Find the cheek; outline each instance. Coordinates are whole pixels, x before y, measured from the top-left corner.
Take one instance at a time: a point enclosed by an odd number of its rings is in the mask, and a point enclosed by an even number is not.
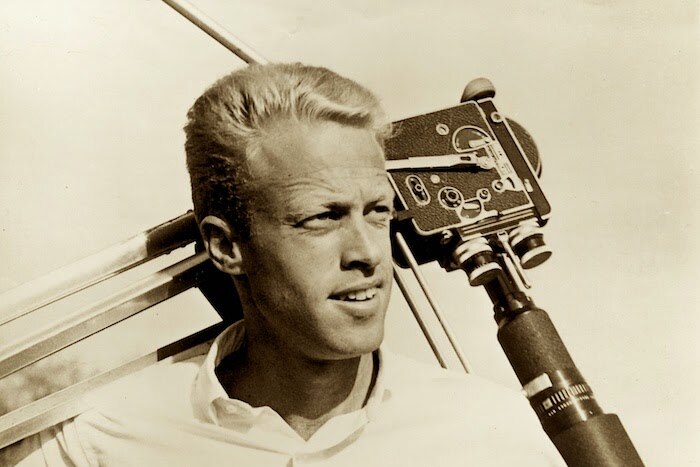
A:
[[[267,241],[268,249],[254,248],[255,254],[250,255],[244,265],[248,274],[251,286],[257,296],[266,301],[278,300],[301,301],[309,299],[315,295],[326,290],[325,284],[336,269],[332,247],[326,242],[287,241],[288,239],[278,238],[276,242]]]

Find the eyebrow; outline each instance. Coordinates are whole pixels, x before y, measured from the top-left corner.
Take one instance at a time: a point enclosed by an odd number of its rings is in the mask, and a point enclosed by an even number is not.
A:
[[[307,215],[320,210],[348,211],[352,208],[354,201],[340,196],[335,193],[309,195],[307,191],[305,194],[309,197],[302,202],[298,201],[298,196],[304,194],[298,193],[293,194],[287,198],[289,203],[287,206],[289,210],[283,217],[286,221],[293,222],[297,222]],[[395,194],[388,182],[385,186],[371,187],[371,192],[366,196],[367,202],[363,203],[362,207],[373,206],[383,202],[388,202],[393,208],[393,199]]]

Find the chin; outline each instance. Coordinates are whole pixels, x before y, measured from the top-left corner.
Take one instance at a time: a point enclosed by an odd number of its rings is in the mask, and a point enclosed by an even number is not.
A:
[[[384,338],[384,328],[383,324],[377,329],[367,329],[357,330],[350,336],[342,342],[338,349],[338,353],[342,355],[340,358],[352,358],[373,352],[379,348]]]

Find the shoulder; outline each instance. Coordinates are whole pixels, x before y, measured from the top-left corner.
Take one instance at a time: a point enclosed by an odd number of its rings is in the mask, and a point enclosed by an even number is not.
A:
[[[192,390],[194,382],[205,356],[199,354],[177,361],[163,361],[126,376],[97,390],[86,396],[84,402],[89,409],[79,415],[63,428],[68,427],[76,433],[76,438],[87,444],[91,444],[96,435],[100,433],[127,433],[138,430],[140,425],[160,425],[169,420],[188,420],[193,418]]]
[[[384,396],[384,418],[387,425],[408,427],[416,433],[411,438],[417,440],[430,440],[423,443],[439,443],[455,459],[472,459],[480,465],[487,461],[489,465],[563,465],[560,456],[544,432],[526,397],[519,391],[475,375],[443,369],[437,366],[423,364],[395,354],[388,354],[386,358],[386,390]]]
[[[190,413],[192,385],[206,355],[197,355],[175,363],[165,362],[156,364],[121,379],[100,390],[90,402],[99,411],[108,411],[117,410],[121,411],[146,410],[150,412],[163,410],[169,413]]]
[[[497,398],[515,399],[519,401],[524,400],[524,396],[516,390],[475,375],[453,370],[445,369],[438,366],[415,361],[407,357],[387,351],[383,351],[386,369],[387,383],[393,386],[404,387],[414,387],[434,393],[450,393],[458,391],[462,398],[475,396],[484,397],[491,396]]]
[[[96,465],[95,456],[96,447],[104,438],[115,437],[128,438],[143,418],[153,421],[162,420],[166,416],[192,418],[191,391],[193,382],[205,356],[196,355],[176,362],[165,361],[151,366],[122,378],[88,394],[73,403],[90,407],[85,412],[73,418],[57,424],[8,448],[0,451],[0,465],[40,466],[51,465]]]
[[[525,396],[519,391],[475,375],[444,369],[435,365],[430,365],[414,361],[404,356],[388,353],[386,357],[386,379],[385,384],[391,399],[397,404],[409,404],[413,411],[436,415],[440,414],[445,417],[456,420],[482,420],[490,424],[516,426],[523,428],[541,430],[539,423]]]
[[[147,439],[164,426],[174,421],[191,419],[193,411],[191,401],[192,385],[205,355],[198,355],[175,363],[163,362],[149,367],[120,379],[87,396],[85,401],[90,409],[70,420],[63,422],[40,433],[42,453],[48,465],[63,465],[64,460],[70,465],[99,465],[98,459],[106,452],[124,444],[133,449],[137,438]]]

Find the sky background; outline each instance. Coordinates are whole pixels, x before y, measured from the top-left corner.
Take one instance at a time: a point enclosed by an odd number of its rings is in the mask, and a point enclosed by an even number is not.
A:
[[[457,104],[464,85],[475,77],[486,76],[496,85],[498,109],[527,128],[537,142],[544,166],[542,185],[554,209],[544,235],[555,253],[550,261],[530,272],[535,302],[548,311],[576,362],[598,396],[604,411],[618,413],[648,465],[692,465],[700,462],[697,396],[700,318],[697,182],[700,116],[699,17],[697,1],[609,0],[501,2],[449,1],[197,1],[193,3],[272,61],[297,61],[326,66],[363,83],[379,95],[392,119],[400,119]],[[161,2],[137,0],[119,2],[67,0],[62,2],[5,0],[0,6],[0,289],[7,290],[178,215],[191,207],[184,160],[182,127],[188,107],[209,84],[242,62]],[[516,388],[517,383],[497,343],[490,304],[484,292],[469,287],[463,273],[447,274],[430,264],[423,269],[477,373]],[[141,352],[146,335],[164,341],[213,321],[194,291],[123,328],[75,355],[95,365]],[[389,343],[403,352],[430,359],[399,296],[389,315]]]

